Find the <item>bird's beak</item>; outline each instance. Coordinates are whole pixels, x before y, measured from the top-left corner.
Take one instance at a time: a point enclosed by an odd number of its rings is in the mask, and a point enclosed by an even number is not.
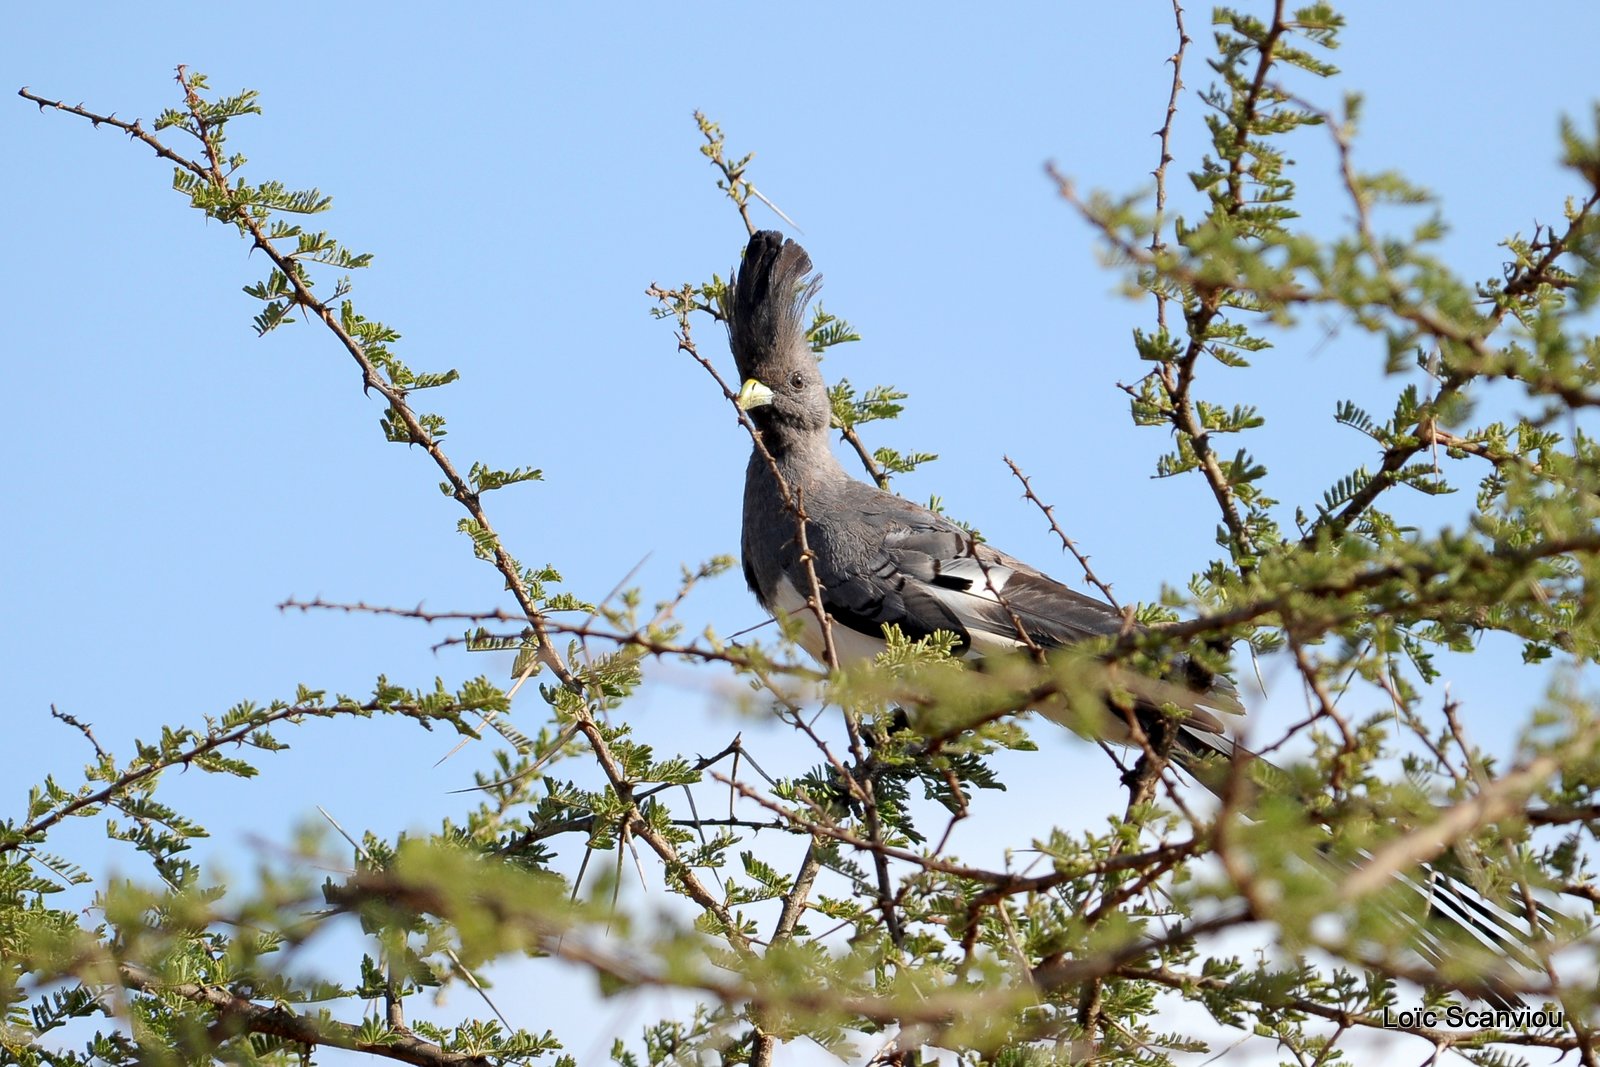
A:
[[[736,398],[736,405],[742,411],[748,411],[772,403],[774,394],[771,389],[757,379],[749,378],[744,381]]]

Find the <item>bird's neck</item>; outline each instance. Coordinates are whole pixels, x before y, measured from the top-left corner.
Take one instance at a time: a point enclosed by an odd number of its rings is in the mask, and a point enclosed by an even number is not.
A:
[[[812,495],[816,489],[847,481],[849,477],[833,453],[826,432],[802,433],[775,433],[770,430],[761,433],[761,445],[753,449],[750,464],[751,474],[762,479],[782,480],[791,490],[798,490],[806,495]]]

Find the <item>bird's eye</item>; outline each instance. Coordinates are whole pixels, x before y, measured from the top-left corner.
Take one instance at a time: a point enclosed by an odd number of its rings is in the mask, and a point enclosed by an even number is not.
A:
[[[790,375],[789,383],[792,388],[798,389],[804,386],[805,382],[804,372],[796,371]]]

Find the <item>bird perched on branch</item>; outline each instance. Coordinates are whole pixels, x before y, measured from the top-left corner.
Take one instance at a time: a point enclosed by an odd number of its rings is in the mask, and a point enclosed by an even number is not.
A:
[[[829,440],[831,407],[816,357],[806,339],[805,311],[819,284],[805,249],[771,230],[751,236],[725,306],[732,350],[742,384],[737,404],[750,415],[758,437],[746,472],[741,553],[747,583],[766,610],[802,623],[801,646],[829,667],[872,658],[886,647],[887,625],[916,640],[943,630],[956,636],[956,653],[970,659],[1003,652],[1050,650],[1120,633],[1127,624],[1122,614],[1100,600],[1073,591],[1040,571],[977,540],[962,526],[931,510],[851,477],[836,459]],[[1135,721],[1170,739],[1170,758],[1214,790],[1232,765],[1266,763],[1237,747],[1225,732],[1225,716],[1244,712],[1232,683],[1191,659],[1179,656],[1162,678],[1119,676],[1119,687],[1132,692]],[[1516,920],[1455,878],[1431,871],[1402,880],[1427,899],[1429,911],[1526,966],[1538,966],[1521,942],[1527,935]],[[1418,930],[1414,947],[1435,964],[1450,951],[1425,930]],[[1109,714],[1103,737],[1126,740],[1128,709]],[[818,598],[829,625],[808,605]]]
[[[768,611],[796,617],[802,624],[801,646],[825,664],[830,642],[838,665],[872,659],[886,647],[884,627],[892,625],[913,641],[943,631],[956,635],[958,654],[971,659],[999,652],[1057,648],[1117,634],[1127,626],[1123,615],[1103,601],[1073,591],[1038,570],[987,545],[947,517],[851,477],[834,456],[829,439],[831,408],[816,357],[807,342],[803,315],[820,279],[809,277],[812,264],[803,248],[772,230],[751,236],[727,308],[731,344],[742,385],[738,401],[761,435],[746,472],[742,543],[743,570],[750,588]],[[1231,682],[1180,656],[1171,673],[1182,684],[1137,676],[1121,679],[1134,693],[1144,726],[1165,722],[1158,708],[1167,702],[1180,709],[1170,757],[1194,772],[1210,757],[1231,758],[1234,750],[1221,716],[1244,711]],[[1103,736],[1126,741],[1130,724],[1119,714],[1108,716]],[[830,624],[826,641],[820,619],[806,604],[813,595],[812,573]]]

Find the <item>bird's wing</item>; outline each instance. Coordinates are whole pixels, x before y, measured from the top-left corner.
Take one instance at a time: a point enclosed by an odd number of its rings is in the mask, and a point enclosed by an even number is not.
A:
[[[849,502],[849,522],[826,523],[816,534],[826,541],[813,556],[825,608],[835,623],[870,638],[881,639],[885,625],[893,625],[913,640],[942,630],[956,634],[959,652],[971,658],[1032,647],[1049,649],[1118,633],[1126,624],[1122,615],[1106,603],[1072,590],[1035,569],[978,541],[972,534],[942,516],[884,493]],[[1169,681],[1121,671],[1118,681],[1146,705],[1173,703],[1190,713],[1185,727],[1215,735],[1225,728],[1214,712],[1237,713],[1244,710],[1228,680],[1191,670],[1186,661],[1177,664],[1177,677]],[[808,580],[797,573],[791,578],[800,590]]]
[[[909,523],[886,530],[880,546],[880,565],[908,587],[916,588],[959,622],[959,632],[978,653],[1018,649],[1030,644],[1045,648],[1069,645],[1089,638],[1116,633],[1123,620],[1110,605],[1075,592],[1035,570],[977,541],[970,533],[958,527]]]
[[[810,537],[825,603],[837,621],[877,637],[885,624],[897,624],[906,635],[920,637],[940,629],[955,632],[965,651],[980,654],[1029,646],[1056,647],[1119,632],[1123,617],[1108,604],[1073,591],[1031,567],[988,546],[944,516],[874,488],[852,482],[840,499],[830,501]]]
[[[943,631],[955,634],[964,650],[971,644],[970,632],[961,615],[942,597],[938,562],[922,553],[902,550],[896,542],[898,534],[882,513],[862,512],[853,516],[854,522],[818,530],[815,539],[836,544],[838,551],[818,550],[813,558],[825,608],[834,622],[873,638],[882,639],[885,626],[894,625],[908,638],[919,639]],[[804,574],[789,575],[798,587],[804,589]]]

